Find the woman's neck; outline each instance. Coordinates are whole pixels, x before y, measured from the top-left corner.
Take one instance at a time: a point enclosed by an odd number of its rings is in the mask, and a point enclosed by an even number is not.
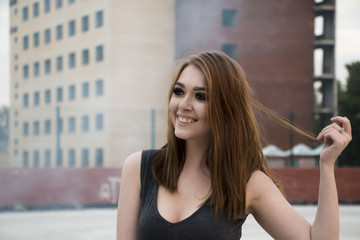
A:
[[[186,140],[186,157],[184,167],[183,171],[184,170],[190,170],[188,169],[195,170],[199,170],[203,171],[207,169],[207,167],[203,157],[208,149],[209,145],[210,144],[206,141],[192,140]]]

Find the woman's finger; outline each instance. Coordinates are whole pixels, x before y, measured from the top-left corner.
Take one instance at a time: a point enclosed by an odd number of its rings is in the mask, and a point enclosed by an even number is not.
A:
[[[343,132],[342,127],[335,123],[334,123],[332,124],[331,124],[327,126],[323,129],[322,130],[319,134],[317,138],[317,140],[319,140],[323,139],[324,135],[331,130],[336,130],[334,131]]]
[[[331,119],[332,122],[337,122],[340,127],[344,129],[344,133],[345,131],[346,133],[351,135],[351,125],[350,120],[346,117],[337,116],[332,118]]]

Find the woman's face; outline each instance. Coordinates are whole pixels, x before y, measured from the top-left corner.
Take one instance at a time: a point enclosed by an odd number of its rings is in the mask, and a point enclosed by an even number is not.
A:
[[[195,65],[188,65],[182,72],[177,82],[175,83],[172,96],[169,105],[170,115],[175,131],[175,136],[184,140],[195,140],[193,139],[209,141],[210,137],[210,128],[208,124],[206,112],[206,103],[207,93],[204,75]]]

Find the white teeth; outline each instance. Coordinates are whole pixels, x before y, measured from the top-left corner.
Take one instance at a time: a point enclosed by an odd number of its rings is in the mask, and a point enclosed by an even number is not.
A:
[[[190,118],[187,118],[179,116],[178,117],[179,122],[184,123],[188,123],[186,124],[194,122],[194,119]]]

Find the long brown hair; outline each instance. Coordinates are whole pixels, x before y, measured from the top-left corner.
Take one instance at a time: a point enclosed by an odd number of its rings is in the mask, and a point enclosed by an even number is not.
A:
[[[261,141],[257,119],[254,114],[254,107],[270,115],[278,121],[291,127],[297,131],[312,138],[312,135],[291,125],[290,123],[262,105],[251,96],[251,90],[246,80],[244,72],[238,63],[223,53],[215,51],[216,52],[204,52],[191,56],[187,59],[180,61],[175,71],[169,93],[169,102],[172,95],[173,88],[183,70],[189,65],[193,65],[200,69],[204,75],[207,89],[207,118],[210,126],[211,138],[209,148],[204,157],[211,176],[211,194],[207,200],[209,205],[218,213],[223,210],[228,217],[234,219],[245,216],[246,183],[255,170],[260,170],[270,177],[279,188],[278,183],[272,176],[265,157],[262,151]],[[168,125],[167,142],[155,159],[152,169],[155,180],[172,192],[176,191],[178,179],[185,162],[185,142],[174,135],[174,128],[169,116]]]

